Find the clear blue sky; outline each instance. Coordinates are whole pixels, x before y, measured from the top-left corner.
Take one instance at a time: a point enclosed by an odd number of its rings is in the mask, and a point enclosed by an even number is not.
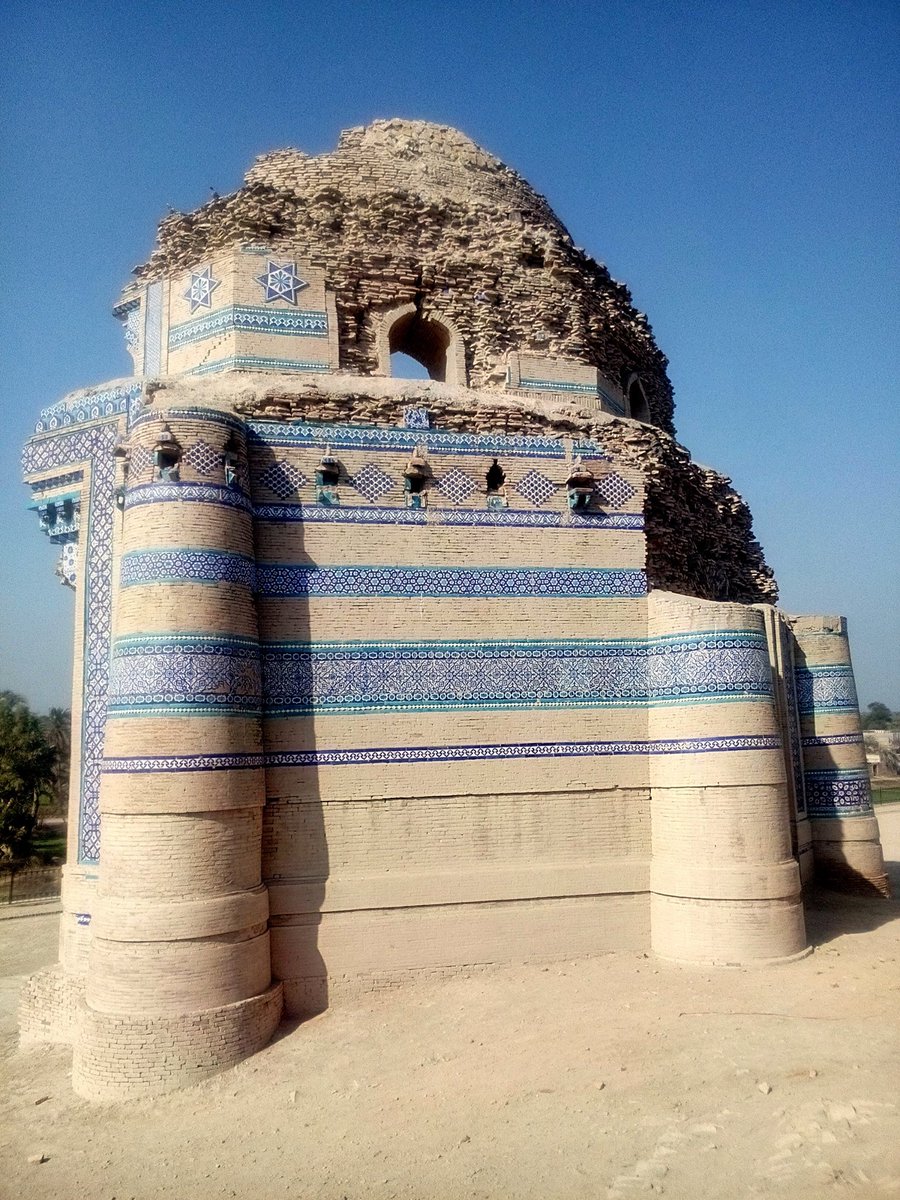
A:
[[[727,472],[748,500],[788,611],[840,612],[849,618],[860,697],[900,708],[898,313],[898,119],[900,8],[889,0],[733,2],[430,2],[426,0],[144,3],[20,3],[6,7],[2,41],[0,373],[0,501],[5,535],[0,616],[0,686],[22,691],[37,708],[68,703],[72,598],[52,577],[56,552],[39,533],[19,479],[19,450],[41,409],[69,390],[129,373],[129,361],[110,308],[133,265],[148,257],[157,221],[169,205],[186,210],[237,187],[256,154],[287,144],[318,153],[334,146],[340,129],[396,114],[455,125],[522,173],[552,204],[578,242],[628,284],[671,362],[679,437],[698,459]]]

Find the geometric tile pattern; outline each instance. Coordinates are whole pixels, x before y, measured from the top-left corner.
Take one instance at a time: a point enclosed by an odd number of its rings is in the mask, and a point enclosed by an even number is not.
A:
[[[23,467],[26,474],[55,469],[64,470],[81,461],[90,460],[90,517],[87,528],[83,528],[85,575],[82,588],[85,621],[82,718],[80,730],[73,730],[73,738],[79,738],[81,747],[81,778],[76,785],[79,791],[78,863],[93,864],[99,860],[100,843],[99,782],[103,751],[110,650],[113,517],[116,511],[113,499],[115,471],[112,451],[118,432],[118,420],[106,419],[26,444],[23,456]]]
[[[317,711],[342,712],[487,708],[498,709],[634,706],[767,696],[771,693],[771,676],[764,639],[712,635],[709,639],[667,644],[663,649],[647,641],[509,642],[448,642],[365,644],[322,644],[290,643],[263,645],[265,711],[278,715]]]
[[[188,503],[207,503],[230,508],[237,508],[248,512],[252,511],[252,506],[247,496],[233,487],[184,481],[177,482],[157,482],[141,484],[128,488],[125,497],[125,512],[136,506],[151,503],[155,504],[169,502]]]
[[[111,716],[205,714],[225,712],[232,713],[257,714],[260,702],[260,668],[258,643],[249,638],[181,634],[176,636],[163,635],[122,638],[113,647],[109,691],[109,712]]]
[[[801,816],[806,813],[804,767],[800,736],[800,731],[796,700],[796,685],[793,667],[793,656],[790,636],[784,622],[778,620],[777,627],[781,650],[781,659],[785,665],[782,678],[784,705],[784,721],[787,728],[790,769],[796,810]]]
[[[153,459],[151,452],[145,446],[138,444],[133,449],[130,454],[128,461],[129,469],[129,476],[140,477],[151,466]]]
[[[842,733],[830,735],[810,735],[802,738],[802,744],[804,748],[822,747],[834,745],[861,745],[864,741],[863,733]]]
[[[191,273],[187,288],[182,294],[183,298],[189,301],[191,314],[199,307],[211,308],[211,300],[212,294],[220,285],[220,281],[213,279],[211,273],[211,265],[207,265],[202,271]]]
[[[141,383],[105,389],[80,391],[42,410],[34,432],[42,433],[126,412],[132,401],[141,397],[142,392]]]
[[[553,495],[557,487],[552,481],[538,471],[532,469],[527,472],[515,486],[515,490],[527,500],[536,506],[541,506]]]
[[[392,477],[373,464],[367,462],[353,477],[352,484],[357,491],[373,504],[396,487]]]
[[[470,434],[432,429],[413,429],[343,425],[335,424],[327,427],[327,442],[335,449],[361,449],[367,451],[412,451],[422,445],[430,455],[445,454],[565,459],[566,450],[560,438]],[[304,422],[283,423],[267,421],[248,422],[251,440],[267,446],[304,445],[325,448],[325,432],[321,425]],[[574,452],[598,458],[603,458],[602,448],[594,441],[584,440],[576,442]]]
[[[864,768],[842,770],[838,769],[810,770],[805,773],[805,785],[809,816],[813,818],[825,818],[863,816],[871,816],[873,812],[868,771]]]
[[[292,751],[269,751],[266,756],[267,767],[298,766],[345,765],[467,761],[473,760],[521,759],[649,754],[693,754],[756,750],[781,752],[781,740],[775,735],[737,735],[736,736],[625,742],[582,741],[532,742],[527,743],[406,747],[369,747],[358,749],[323,749]]]
[[[474,493],[478,490],[477,486],[465,472],[455,466],[436,481],[436,488],[454,504],[460,504],[464,502]]]
[[[155,376],[161,371],[162,339],[161,329],[162,323],[162,283],[157,281],[148,285],[146,296],[146,306],[143,337],[144,351],[143,372],[145,376]]]
[[[413,597],[431,596],[484,597],[545,597],[568,596],[593,597],[633,597],[646,595],[646,577],[643,571],[634,569],[540,568],[357,567],[259,563],[257,567],[257,592],[262,596],[348,596]]]
[[[271,370],[283,373],[328,372],[330,368],[328,363],[315,360],[290,359],[242,354],[215,360],[206,360],[200,365],[187,369],[186,374],[194,376],[202,376],[230,369],[257,370]]]
[[[601,502],[611,507],[622,508],[636,494],[635,489],[620,475],[616,472],[611,472],[600,479],[596,486]]]
[[[590,383],[580,383],[545,380],[537,378],[526,378],[522,377],[515,386],[527,390],[562,393],[567,392],[581,394],[598,395],[598,388],[596,384]]]
[[[259,521],[273,521],[279,523],[318,523],[418,525],[435,522],[435,511],[415,510],[386,507],[335,507],[307,506],[298,503],[286,504],[262,503],[254,506],[254,518]]]
[[[129,310],[126,315],[123,324],[124,339],[129,350],[135,350],[139,344],[140,340],[140,335],[143,323],[141,317],[140,307],[136,306]]]
[[[201,475],[214,476],[219,474],[223,468],[223,459],[222,452],[202,440],[198,440],[184,453],[184,461]]]
[[[132,551],[121,555],[121,587],[187,583],[234,583],[252,590],[255,584],[255,561],[253,557],[227,551],[180,548]]]
[[[602,757],[606,756],[696,754],[749,751],[781,751],[780,738],[772,735],[733,735],[735,736],[645,741],[584,741],[402,747],[398,746],[332,750],[270,751],[264,755],[185,755],[118,757],[105,759],[103,773],[159,773],[177,772],[288,766],[311,767],[322,765],[349,766],[372,764],[439,762],[556,757]]]
[[[78,551],[77,542],[72,541],[64,545],[57,565],[56,572],[61,582],[65,585],[75,589],[77,585],[77,571]]]
[[[297,292],[309,286],[307,282],[301,279],[297,273],[295,262],[278,263],[268,259],[267,270],[255,280],[263,287],[266,302],[283,300],[295,305]]]
[[[859,707],[852,668],[845,664],[808,667],[804,666],[795,668],[795,677],[798,713],[805,714],[854,711]]]
[[[259,483],[282,499],[294,494],[308,482],[306,476],[292,463],[280,460],[265,468],[258,476]]]
[[[424,408],[411,407],[404,409],[404,426],[408,429],[430,429],[430,417],[428,409]]]
[[[320,338],[328,336],[328,320],[327,313],[315,310],[272,310],[254,306],[234,305],[170,327],[168,337],[169,350],[173,350],[234,331]]]
[[[649,642],[647,648],[649,664],[648,697],[651,702],[696,702],[696,698],[768,697],[773,694],[773,681],[765,635],[744,631],[739,633],[715,633],[695,635],[688,639],[680,637]]]
[[[266,766],[266,756],[261,753],[234,754],[230,753],[211,753],[192,755],[176,755],[165,757],[151,757],[143,756],[133,757],[109,756],[104,759],[101,773],[106,774],[141,772],[156,772],[201,771],[256,769]]]
[[[462,510],[433,507],[426,511],[391,508],[352,507],[338,508],[307,507],[298,502],[287,504],[261,502],[252,509],[257,520],[285,522],[318,522],[380,524],[439,524],[453,526],[506,526],[567,529],[586,528],[597,530],[638,531],[644,530],[644,519],[641,513],[593,513],[583,516],[579,514],[525,510]],[[142,503],[185,502],[204,502],[248,508],[246,500],[232,489],[181,481],[177,483],[154,483],[133,487],[126,493],[125,510]]]

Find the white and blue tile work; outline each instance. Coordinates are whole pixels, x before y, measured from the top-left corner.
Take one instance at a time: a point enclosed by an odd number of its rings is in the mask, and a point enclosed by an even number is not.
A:
[[[765,639],[751,634],[719,631],[686,639],[554,642],[528,641],[510,642],[338,643],[306,645],[298,643],[266,644],[263,648],[265,708],[269,715],[285,716],[311,712],[334,714],[366,712],[642,706],[736,700],[771,696],[772,681]]]
[[[295,261],[279,262],[270,259],[267,263],[267,269],[256,279],[263,290],[265,302],[284,301],[295,305],[298,292],[310,285],[298,275]]]
[[[852,668],[848,665],[839,664],[820,666],[798,666],[795,671],[797,708],[800,714],[854,712],[858,710],[858,701]]]
[[[639,532],[645,530],[643,513],[605,513],[600,511],[584,514],[512,509],[439,509],[415,510],[384,507],[324,507],[313,504],[278,504],[260,503],[254,506],[254,516],[257,521],[313,523],[444,525],[456,526],[553,528],[562,532],[585,529]]]
[[[832,663],[799,663],[795,668],[796,697],[798,710],[808,731],[800,738],[804,759],[804,786],[808,816],[814,820],[873,816],[871,788],[863,751],[863,737],[858,725],[858,702],[852,667],[847,661]],[[858,765],[847,766],[848,756],[855,757]]]
[[[201,503],[240,509],[248,512],[252,511],[252,505],[248,496],[241,490],[222,485],[202,484],[185,481],[177,482],[153,482],[130,487],[125,495],[124,508],[126,512],[135,507],[148,504],[173,503]]]
[[[646,594],[646,576],[643,570],[588,568],[499,568],[356,566],[280,563],[255,563],[252,559],[220,550],[175,549],[131,551],[122,557],[122,587],[157,584],[232,582],[255,588],[258,595],[272,597],[335,596],[408,597],[423,596],[448,597],[639,597]]]
[[[297,421],[289,424],[254,420],[248,423],[250,440],[266,446],[320,447],[328,444],[335,450],[363,449],[369,452],[387,451],[411,453],[421,447],[431,456],[453,455],[539,458],[566,460],[566,446],[559,437],[532,437],[466,433],[422,427],[391,428],[359,425],[334,425],[309,421]],[[578,439],[573,444],[572,455],[602,460],[606,457],[601,446],[592,439]]]
[[[297,766],[380,764],[430,762],[462,762],[474,760],[597,757],[661,754],[697,754],[757,751],[780,751],[781,739],[770,735],[739,735],[741,736],[629,741],[569,741],[505,743],[347,749],[314,749],[302,751],[273,752],[267,755],[267,764],[272,767]]]
[[[194,634],[133,636],[117,639],[113,645],[109,687],[108,713],[111,717],[232,715],[254,716],[259,714],[261,705],[261,680],[259,647],[255,639]]]
[[[103,773],[163,774],[201,770],[257,769],[262,761],[270,768],[293,767],[346,766],[433,763],[459,763],[482,760],[610,757],[660,755],[686,755],[716,753],[779,752],[782,740],[775,735],[734,735],[717,737],[618,741],[602,740],[555,741],[376,747],[269,751],[264,755],[240,755],[109,756],[104,760]]]
[[[260,649],[253,639],[195,634],[133,636],[110,643],[110,619],[114,462],[111,449],[136,407],[140,387],[129,384],[44,413],[40,433],[26,451],[26,471],[55,473],[44,484],[73,491],[86,460],[91,474],[89,517],[73,535],[86,538],[86,651],[79,847],[80,862],[95,863],[99,852],[98,785],[101,771],[235,770],[260,765],[259,755],[180,755],[102,760],[104,721],[145,716],[311,718],[378,713],[626,708],[768,701],[773,691],[765,636],[744,630],[715,630],[686,637],[339,642],[269,642]],[[249,442],[263,452],[253,484],[278,500],[252,499],[246,487],[212,481],[222,473],[222,450],[201,436],[184,443],[184,463],[205,480],[151,481],[152,457],[142,443],[131,448],[132,481],[123,495],[124,513],[149,505],[205,505],[241,510],[263,525],[296,525],[512,528],[642,535],[643,513],[620,511],[635,500],[636,490],[617,470],[599,475],[598,492],[606,510],[577,514],[566,511],[560,481],[573,453],[603,465],[603,447],[587,439],[566,447],[556,438],[485,436],[438,430],[418,411],[399,428],[250,422]],[[116,583],[124,589],[228,583],[264,599],[373,600],[437,599],[492,602],[644,600],[647,576],[641,567],[409,565],[265,560],[221,549],[186,546],[150,547],[123,553]],[[746,736],[651,740],[517,741],[453,745],[279,750],[278,765],[367,762],[461,761],[467,758],[699,753],[778,748],[778,738]],[[798,703],[842,711],[856,700],[850,672],[838,667],[797,671]],[[299,467],[293,452],[303,450],[314,464],[327,447],[353,461],[337,508],[314,503],[313,469]],[[483,491],[476,467],[463,458],[512,463],[509,490],[532,508],[458,507]],[[418,449],[435,462],[434,485],[443,502],[415,511],[403,506],[402,457]],[[861,812],[856,776],[831,773],[810,779],[817,811]],[[202,418],[212,426],[236,424],[229,414],[173,408],[167,420]],[[153,411],[132,421],[132,430],[161,418]]]
[[[182,583],[232,583],[254,589],[256,580],[255,560],[245,555],[217,550],[176,548],[129,551],[122,556],[120,581],[123,588],[144,585],[168,585]]]
[[[66,402],[65,413],[55,411],[27,444],[22,458],[25,476],[45,476],[41,484],[33,485],[38,494],[62,480],[70,483],[87,471],[90,481],[86,520],[82,513],[78,531],[79,540],[83,539],[85,570],[79,597],[84,617],[81,723],[72,738],[78,742],[79,777],[72,783],[79,798],[77,843],[79,864],[95,864],[99,861],[100,841],[99,791],[108,687],[111,632],[112,565],[115,471],[113,449],[119,434],[120,424],[138,386],[109,389],[101,400],[95,391]],[[75,585],[74,563],[62,564],[69,573],[64,580]],[[45,477],[52,470],[63,474]]]
[[[78,392],[41,411],[40,418],[35,427],[35,434],[50,432],[74,425],[80,425],[129,412],[133,404],[142,394],[141,383],[135,382]]]
[[[149,284],[146,291],[145,310],[143,332],[143,374],[147,377],[153,377],[161,373],[162,367],[163,337],[163,282],[157,281]]]
[[[822,819],[861,816],[871,816],[873,812],[868,772],[866,768],[843,769],[833,768],[817,770],[807,770],[805,774],[805,786],[809,817]]]
[[[320,360],[279,358],[268,356],[244,354],[234,354],[218,359],[204,362],[187,370],[186,374],[204,376],[232,370],[263,371],[276,371],[282,374],[298,374],[327,372],[330,368],[328,363]]]
[[[215,290],[221,285],[221,281],[213,278],[211,264],[191,273],[185,289],[181,294],[189,303],[192,315],[198,308],[210,309],[212,304],[212,296]],[[171,345],[171,331],[170,333],[170,347]]]
[[[299,337],[327,338],[329,330],[327,313],[323,311],[275,310],[245,305],[232,305],[170,327],[168,335],[168,348],[170,352],[212,338],[237,331]]]
[[[589,568],[483,568],[310,565],[291,563],[260,563],[257,567],[257,590],[259,595],[270,597],[323,596],[417,597],[638,597],[646,594],[646,576],[644,570]]]
[[[431,424],[429,411],[425,408],[417,407],[409,407],[404,410],[404,427],[411,429],[429,429]]]

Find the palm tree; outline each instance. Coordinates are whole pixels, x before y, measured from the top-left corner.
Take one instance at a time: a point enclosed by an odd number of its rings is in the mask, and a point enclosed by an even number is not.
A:
[[[54,806],[60,815],[65,815],[67,811],[70,765],[71,743],[71,713],[69,709],[55,707],[50,709],[48,714],[40,720],[47,741],[57,753],[57,761],[55,775],[55,802]]]

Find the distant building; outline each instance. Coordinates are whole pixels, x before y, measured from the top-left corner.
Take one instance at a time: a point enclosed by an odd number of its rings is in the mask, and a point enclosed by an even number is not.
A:
[[[866,750],[866,759],[872,778],[900,775],[900,730],[864,730],[864,742]]]

